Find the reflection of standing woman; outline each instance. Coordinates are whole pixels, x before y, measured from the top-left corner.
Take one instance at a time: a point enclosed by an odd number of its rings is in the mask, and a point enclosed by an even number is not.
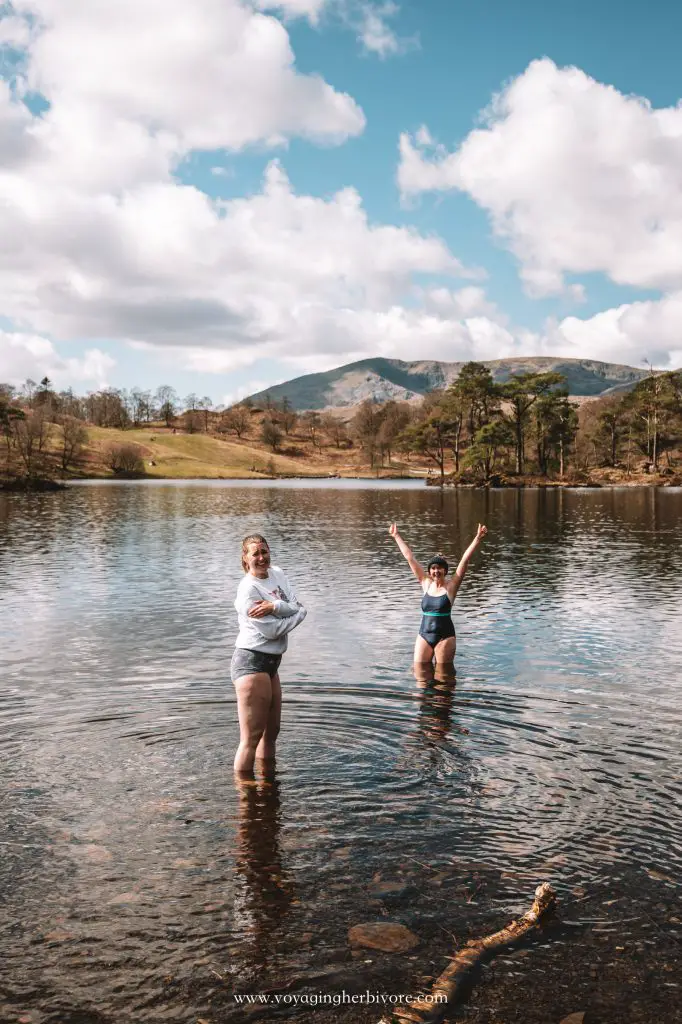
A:
[[[239,817],[235,863],[235,885],[233,909],[233,924],[249,948],[249,955],[258,969],[265,969],[271,957],[273,931],[279,926],[286,928],[286,918],[294,898],[294,886],[284,867],[280,837],[282,822],[282,814],[279,782],[272,771],[258,781],[241,775],[236,775]]]
[[[240,731],[240,741],[234,763],[235,771],[252,771],[255,758],[272,759],[275,755],[275,743],[279,733],[281,714],[281,687],[278,671],[282,656],[287,648],[287,634],[302,622],[307,612],[298,601],[288,580],[282,570],[270,564],[270,549],[264,537],[255,533],[242,541],[242,566],[246,574],[239,585],[235,602],[240,628],[231,665],[231,675],[237,694]]]
[[[451,616],[452,605],[471,557],[487,533],[487,528],[479,523],[476,536],[464,553],[453,576],[447,580],[448,564],[442,555],[435,555],[427,565],[426,573],[414,557],[413,553],[398,532],[397,526],[394,522],[388,530],[422,586],[422,620],[414,651],[414,663],[430,662],[435,655],[437,663],[453,662],[456,648],[455,631]]]

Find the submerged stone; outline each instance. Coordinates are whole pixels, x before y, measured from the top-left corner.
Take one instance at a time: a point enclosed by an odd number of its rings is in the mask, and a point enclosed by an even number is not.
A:
[[[419,944],[419,938],[403,925],[397,923],[383,922],[357,924],[348,931],[348,939],[351,946],[360,946],[392,953],[400,953],[408,951]]]

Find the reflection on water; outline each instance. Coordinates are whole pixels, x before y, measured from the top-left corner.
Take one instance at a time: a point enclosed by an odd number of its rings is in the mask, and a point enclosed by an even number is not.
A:
[[[294,885],[284,869],[280,843],[281,817],[280,782],[273,770],[263,779],[249,779],[236,776],[235,781],[238,792],[237,852],[235,862],[234,927],[251,947],[254,965],[264,967],[269,955],[270,935],[275,928],[284,924],[294,896]]]
[[[414,487],[143,484],[75,487],[56,495],[0,496],[0,770],[4,790],[0,821],[0,896],[8,911],[0,921],[0,1020],[32,1014],[31,1024],[245,1019],[230,997],[233,991],[293,990],[312,978],[345,970],[346,985],[382,968],[382,957],[351,958],[346,929],[362,920],[398,919],[423,939],[415,960],[391,960],[398,980],[433,972],[461,936],[484,932],[527,905],[533,887],[545,877],[557,884],[569,923],[619,914],[630,941],[673,949],[677,915],[667,907],[681,868],[681,813],[682,494],[671,490],[440,492]],[[284,709],[276,776],[235,786],[230,768],[239,730],[228,668],[237,625],[231,601],[241,574],[239,539],[250,531],[262,531],[310,611],[282,663]],[[385,529],[395,519],[419,558],[441,549],[456,559],[482,520],[490,531],[455,602],[456,670],[412,668],[411,655],[420,619],[420,591]],[[349,1023],[377,1019],[358,1009],[346,1012]]]
[[[419,692],[419,731],[423,738],[437,743],[446,738],[452,727],[453,700],[456,686],[456,671],[453,663],[436,663],[414,663],[413,670]],[[468,730],[458,727],[459,731],[466,734]]]

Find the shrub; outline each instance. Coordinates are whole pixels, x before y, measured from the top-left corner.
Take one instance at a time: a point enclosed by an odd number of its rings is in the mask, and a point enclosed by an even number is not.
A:
[[[144,474],[144,463],[138,447],[133,444],[123,444],[121,445],[111,445],[106,452],[106,460],[107,464],[112,471],[117,474]]]

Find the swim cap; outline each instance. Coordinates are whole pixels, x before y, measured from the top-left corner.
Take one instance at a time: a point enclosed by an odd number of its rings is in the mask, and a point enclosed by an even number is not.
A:
[[[449,568],[448,563],[445,558],[441,555],[435,555],[429,562],[427,566],[427,572],[429,572],[431,567],[435,565],[442,567],[445,573],[447,573]]]

